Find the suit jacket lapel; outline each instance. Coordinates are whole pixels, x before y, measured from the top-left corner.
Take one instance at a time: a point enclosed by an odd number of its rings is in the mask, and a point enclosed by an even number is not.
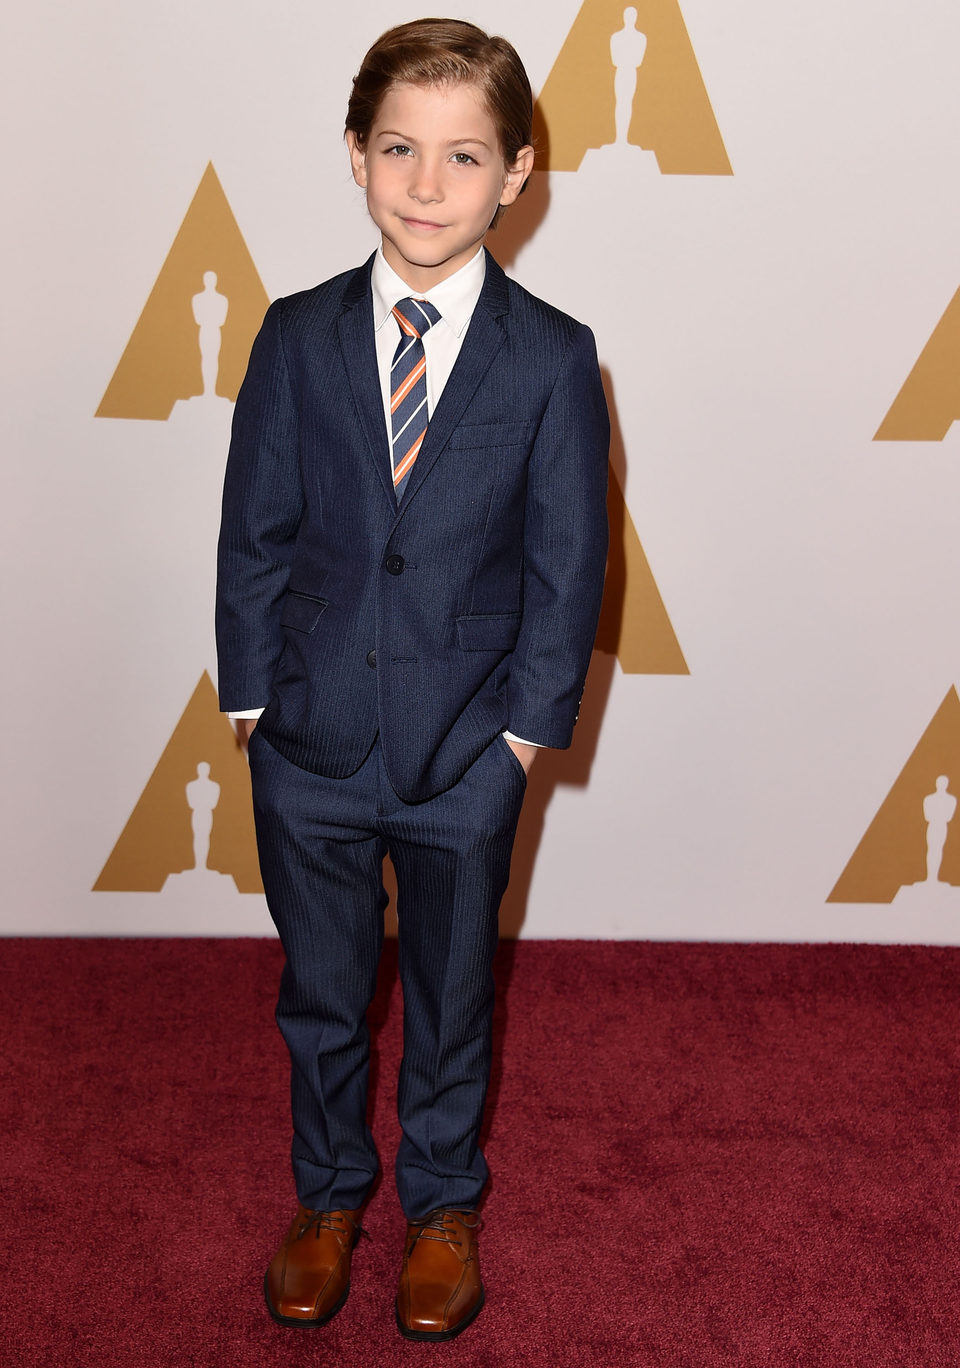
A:
[[[450,436],[504,342],[505,334],[499,316],[508,313],[507,277],[487,250],[484,284],[456,362],[427,428],[427,432],[400,503],[401,512],[416,493],[443,451]]]
[[[398,510],[402,512],[428,475],[506,338],[500,318],[508,312],[507,277],[488,251],[483,287],[458,357],[432,418]],[[384,416],[374,334],[371,286],[373,254],[364,266],[357,270],[345,290],[337,326],[343,360],[369,459],[373,461],[385,493],[392,507],[397,508],[390,470],[389,441]]]
[[[344,367],[347,373],[368,455],[373,461],[391,506],[396,507],[389,460],[389,438],[386,430],[376,352],[370,279],[373,260],[372,255],[365,266],[358,269],[343,296],[341,313],[337,323]]]

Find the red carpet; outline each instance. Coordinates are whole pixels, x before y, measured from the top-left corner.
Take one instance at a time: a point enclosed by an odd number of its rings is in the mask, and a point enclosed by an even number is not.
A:
[[[522,942],[501,947],[498,1059],[486,1150],[494,1175],[482,1245],[488,1304],[475,1325],[451,1345],[408,1345],[393,1328],[392,1301],[403,1228],[392,1190],[393,1086],[400,1046],[394,955],[386,958],[375,1015],[379,1041],[375,1126],[388,1175],[368,1208],[348,1305],[326,1329],[299,1332],[274,1326],[261,1304],[261,1274],[292,1212],[284,1051],[271,1019],[281,951],[273,941],[5,941],[0,949],[2,1022],[3,1362],[17,1367],[288,1368],[325,1363],[357,1368],[434,1363],[490,1368],[536,1364],[671,1368],[954,1367],[960,1358],[960,1235],[957,1037],[960,1020],[960,949]]]

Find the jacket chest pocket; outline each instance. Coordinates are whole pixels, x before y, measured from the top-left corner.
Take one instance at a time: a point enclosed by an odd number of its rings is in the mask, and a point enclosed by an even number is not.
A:
[[[488,449],[500,449],[528,445],[534,428],[533,421],[515,421],[511,421],[476,424],[462,424],[455,428],[448,440],[448,448],[453,450]]]

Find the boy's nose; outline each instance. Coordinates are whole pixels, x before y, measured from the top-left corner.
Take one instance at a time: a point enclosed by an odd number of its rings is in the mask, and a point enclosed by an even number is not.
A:
[[[412,180],[410,187],[411,196],[421,202],[434,202],[442,198],[441,180],[438,169],[421,162],[417,167],[416,173]]]

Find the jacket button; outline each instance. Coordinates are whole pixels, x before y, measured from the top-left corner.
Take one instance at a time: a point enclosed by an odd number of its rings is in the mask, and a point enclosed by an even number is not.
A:
[[[366,657],[367,664],[372,668],[376,668],[376,650],[371,650]]]
[[[404,571],[405,563],[403,556],[393,554],[386,557],[384,564],[386,571],[392,575],[398,576]]]

